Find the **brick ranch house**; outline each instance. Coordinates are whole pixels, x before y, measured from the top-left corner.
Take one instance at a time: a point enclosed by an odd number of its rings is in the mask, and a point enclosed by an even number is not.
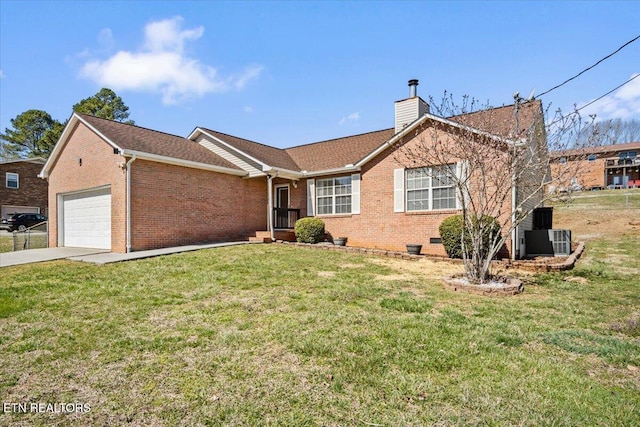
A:
[[[613,188],[640,188],[640,142],[625,143],[570,150],[551,152],[551,167],[552,175],[558,182],[556,186],[549,190],[562,191],[577,185],[585,190]]]
[[[48,213],[48,183],[38,178],[38,174],[42,169],[46,159],[38,158],[30,158],[28,159],[21,159],[4,161],[0,162],[0,176],[3,181],[0,185],[0,217],[7,218],[11,215],[17,213],[39,213],[45,215]]]
[[[315,216],[324,220],[329,237],[348,237],[348,245],[391,250],[404,250],[407,243],[422,243],[424,254],[445,254],[439,239],[438,227],[443,219],[460,212],[455,188],[451,185],[436,187],[429,178],[421,180],[422,186],[408,185],[412,171],[399,163],[394,154],[399,145],[410,145],[435,128],[446,138],[463,125],[455,121],[429,114],[429,105],[414,93],[417,81],[410,82],[411,97],[395,103],[396,117],[394,128],[283,149],[272,147],[199,126],[186,138],[81,114],[73,115],[41,173],[49,182],[50,218],[50,246],[74,246],[103,248],[121,252],[225,240],[245,240],[259,232],[270,238],[293,239],[291,230],[298,217]],[[525,131],[542,114],[541,104],[537,101],[521,106],[521,122]],[[519,252],[525,229],[532,228],[529,220],[512,237],[506,248],[514,258]],[[493,113],[513,119],[513,106],[494,109]],[[480,116],[470,115],[464,119],[467,124]]]

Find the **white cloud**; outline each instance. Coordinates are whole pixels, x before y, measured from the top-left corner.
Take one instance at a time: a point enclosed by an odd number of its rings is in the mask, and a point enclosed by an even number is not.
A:
[[[581,111],[585,115],[590,115],[595,114],[598,120],[616,119],[617,118],[625,120],[635,118],[640,118],[640,76],[625,85],[613,93],[599,100],[588,106]],[[587,104],[592,101],[588,101],[578,105],[580,107]],[[637,73],[630,76],[632,78],[639,75]]]
[[[119,51],[105,60],[94,60],[86,62],[81,68],[80,75],[115,90],[123,90],[142,91],[162,94],[163,103],[167,105],[176,104],[194,97],[201,97],[208,93],[216,93],[233,89],[240,90],[250,81],[257,78],[263,69],[260,65],[249,66],[239,74],[226,77],[221,77],[215,68],[201,63],[196,59],[190,57],[184,53],[185,42],[198,40],[204,33],[204,28],[200,26],[193,29],[181,30],[182,18],[176,17],[171,19],[149,23],[145,28],[145,38],[141,49],[135,52],[127,51]],[[108,44],[114,39],[110,31],[102,30],[100,39]]]
[[[252,113],[253,111],[253,107],[251,106],[246,106],[243,108],[244,112],[248,113]]]
[[[348,122],[355,122],[359,121],[360,116],[359,112],[354,112],[342,118],[339,122],[340,125],[342,125]]]
[[[112,32],[112,30],[108,28],[104,28],[106,29],[101,30],[99,34],[98,35],[98,41],[101,46],[108,51],[114,48],[115,44],[115,41]]]
[[[0,79],[5,78],[5,75],[2,69],[0,69]]]

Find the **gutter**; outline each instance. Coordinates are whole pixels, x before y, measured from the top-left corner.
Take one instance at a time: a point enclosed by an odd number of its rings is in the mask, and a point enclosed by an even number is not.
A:
[[[243,170],[235,169],[187,160],[179,159],[171,157],[125,149],[126,150],[120,150],[120,154],[124,156],[132,156],[142,160],[147,160],[167,164],[211,171],[234,175],[241,176],[246,176],[247,172]]]
[[[131,164],[137,159],[136,154],[133,154],[131,158],[127,161],[125,165],[126,171],[126,251],[127,253],[131,252]]]
[[[305,177],[310,177],[335,174],[347,172],[357,172],[361,170],[360,166],[351,165],[347,165],[344,167],[308,172],[309,171],[302,171],[302,175]]]

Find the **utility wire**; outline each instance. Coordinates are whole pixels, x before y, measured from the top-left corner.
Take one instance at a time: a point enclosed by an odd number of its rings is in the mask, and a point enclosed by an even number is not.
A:
[[[561,121],[572,115],[577,114],[581,110],[591,105],[624,86],[640,76],[640,74],[637,74],[631,78],[613,89],[595,99],[575,110],[565,116],[558,119],[547,125],[548,128],[556,123]]]
[[[621,84],[615,88],[597,98],[579,108],[574,111],[577,112],[598,101],[608,95],[617,90],[628,83],[639,77],[640,77],[640,74],[636,74],[636,75],[625,82]]]
[[[544,92],[536,96],[539,98],[548,93],[562,86],[578,77],[586,72],[590,70],[604,61],[617,53],[625,47],[639,39],[640,39],[640,34],[633,39],[629,41],[620,47],[615,51],[601,59],[591,66],[585,69],[579,73],[572,77],[559,84]]]

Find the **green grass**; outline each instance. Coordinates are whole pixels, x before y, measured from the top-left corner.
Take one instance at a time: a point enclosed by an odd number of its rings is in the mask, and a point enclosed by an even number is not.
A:
[[[13,251],[13,243],[12,236],[0,236],[0,253],[9,252]]]
[[[43,233],[34,233],[29,236],[29,247],[28,249],[45,248],[47,247],[47,235]],[[10,252],[13,251],[13,235],[2,235],[0,238],[0,253]],[[24,247],[26,236],[24,233],[19,233],[17,236],[17,244],[20,251]]]
[[[0,425],[204,425],[342,426],[347,425],[487,425],[491,426],[588,425],[640,425],[640,352],[637,329],[640,313],[640,257],[635,239],[592,241],[585,258],[574,271],[530,278],[524,294],[516,297],[494,298],[451,292],[427,274],[397,270],[404,264],[350,254],[272,245],[230,247],[105,266],[64,261],[0,269],[0,395],[3,402],[81,402],[91,405],[89,414],[0,414]],[[614,269],[605,256],[613,251],[628,262]]]
[[[568,205],[576,208],[599,209],[640,209],[640,189],[619,189],[617,190],[609,190],[591,191],[575,192],[570,195],[560,195],[557,200],[550,201],[549,205],[559,207]]]

